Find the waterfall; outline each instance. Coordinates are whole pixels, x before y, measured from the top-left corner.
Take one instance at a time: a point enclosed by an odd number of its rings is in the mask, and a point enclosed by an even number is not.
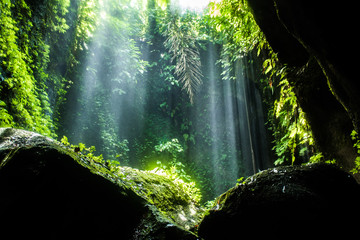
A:
[[[84,142],[87,146],[95,145],[98,155],[103,153],[104,159],[117,160],[120,164],[145,169],[153,169],[160,160],[165,165],[177,161],[186,171],[203,191],[204,199],[210,199],[224,192],[236,184],[237,179],[251,175],[270,166],[268,155],[265,120],[260,91],[257,87],[259,80],[259,67],[251,57],[245,57],[235,62],[224,58],[221,45],[205,41],[200,51],[203,79],[203,85],[199,88],[192,105],[176,77],[174,63],[168,50],[164,45],[164,37],[156,32],[156,21],[149,15],[148,34],[152,36],[145,41],[139,39],[135,41],[130,34],[125,31],[131,29],[131,22],[127,21],[126,15],[121,15],[124,19],[114,18],[116,13],[109,10],[117,4],[101,8],[101,22],[87,45],[83,60],[79,66],[77,80],[68,95],[69,99],[61,129],[72,143]],[[161,152],[154,147],[171,142],[173,138],[185,150],[175,154]],[[219,64],[219,60],[226,61],[226,68]],[[102,4],[115,4],[111,0]]]
[[[262,98],[260,93],[260,89],[256,87],[256,81],[259,82],[259,74],[257,74],[254,68],[255,64],[255,59],[249,54],[236,62],[235,66],[236,84],[237,94],[238,99],[239,117],[243,123],[239,133],[241,137],[241,148],[246,162],[247,160],[248,169],[252,169],[252,172],[248,171],[249,174],[254,174],[261,170],[263,170],[272,166],[270,162],[268,145],[267,140],[267,135],[265,127],[266,117],[265,119]]]
[[[199,93],[195,102],[194,111],[192,115],[192,120],[195,124],[193,131],[197,136],[196,145],[192,153],[192,158],[200,165],[206,164],[211,165],[211,173],[207,174],[211,180],[212,190],[215,197],[235,184],[237,179],[241,177],[246,177],[271,166],[270,162],[265,125],[265,120],[263,106],[260,91],[256,86],[256,82],[260,80],[254,68],[255,63],[250,57],[246,57],[233,63],[230,70],[225,71],[219,63],[221,47],[213,44],[208,44],[206,51],[203,52],[203,59],[204,85],[202,89]],[[199,149],[211,149],[207,153],[199,152]]]

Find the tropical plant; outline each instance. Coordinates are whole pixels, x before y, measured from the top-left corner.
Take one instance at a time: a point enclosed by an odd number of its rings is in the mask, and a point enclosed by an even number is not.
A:
[[[33,74],[33,59],[31,55],[32,48],[30,44],[32,39],[30,34],[33,23],[30,21],[31,17],[31,10],[24,0],[17,1],[13,3],[9,0],[1,0],[0,4],[0,74],[1,78],[0,83],[0,109],[1,113],[0,120],[0,126],[7,126],[23,128],[41,133],[50,136],[55,136],[53,122],[43,109],[41,99],[47,100],[46,93],[40,92],[37,88],[37,83]]]
[[[353,148],[354,147],[357,151],[357,156],[355,160],[355,167],[350,172],[354,174],[358,174],[360,171],[360,139],[358,134],[354,129],[351,134],[351,137],[354,142]]]
[[[183,152],[183,147],[179,144],[179,140],[175,138],[170,141],[162,142],[158,145],[155,146],[155,150],[158,152],[163,153],[167,153],[171,155],[171,162],[176,162],[178,158],[178,154],[182,152]]]
[[[104,160],[103,156],[101,154],[97,156],[94,153],[96,150],[95,146],[86,147],[85,143],[80,143],[77,145],[70,144],[67,137],[63,136],[60,141],[61,144],[66,147],[71,149],[76,153],[87,159],[91,165],[96,166],[96,164],[100,164],[108,166],[113,166],[113,161],[111,160]]]
[[[260,49],[266,45],[266,39],[256,23],[252,14],[245,0],[224,0],[217,2],[211,2],[209,6],[209,16],[210,14],[209,24],[212,29],[212,34],[215,40],[223,45],[223,54],[229,56],[231,63],[242,57],[244,53],[247,53],[251,51],[256,47]]]
[[[294,164],[297,161],[302,163],[304,159],[309,162],[309,158],[314,154],[311,149],[315,149],[314,142],[310,128],[305,118],[304,113],[298,105],[297,100],[293,91],[287,80],[283,79],[279,84],[280,88],[280,98],[275,100],[274,105],[269,117],[272,118],[272,125],[273,135],[275,139],[273,149],[278,157],[279,158],[275,161],[275,165],[280,165],[286,163]],[[303,159],[297,159],[302,157]]]
[[[268,125],[273,137],[273,149],[277,158],[275,161],[275,165],[288,164],[294,164],[309,161],[311,157],[319,159],[321,155],[316,149],[309,124],[306,121],[305,114],[300,107],[297,101],[293,88],[287,79],[288,70],[286,66],[282,66],[278,61],[277,54],[273,52],[264,35],[256,23],[248,5],[246,0],[224,0],[219,2],[210,4],[210,21],[214,27],[213,33],[216,39],[223,44],[220,62],[224,70],[222,74],[224,79],[232,80],[233,63],[242,58],[246,54],[254,55],[256,48],[258,57],[263,59],[263,66],[262,77],[258,84],[263,87],[263,99],[269,107],[268,116]]]
[[[172,56],[171,60],[175,62],[175,74],[179,77],[179,82],[183,85],[182,88],[184,90],[188,93],[191,103],[195,102],[194,101],[194,96],[197,90],[202,84],[202,76],[201,68],[200,53],[197,46],[197,35],[198,31],[193,26],[190,22],[181,21],[181,17],[177,14],[173,14],[169,16],[169,21],[166,28],[164,34],[167,38],[164,44],[168,49]]]

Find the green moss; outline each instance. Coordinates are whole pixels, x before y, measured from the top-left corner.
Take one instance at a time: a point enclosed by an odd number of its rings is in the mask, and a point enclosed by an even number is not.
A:
[[[94,156],[95,149],[92,147],[87,148],[84,144],[74,145],[70,144],[66,137],[62,137],[61,143],[55,142],[57,149],[69,155],[77,161],[81,165],[89,169],[94,173],[100,175],[109,180],[124,188],[129,188],[150,204],[155,206],[164,216],[179,225],[187,229],[191,228],[200,222],[203,212],[198,203],[200,199],[198,191],[194,183],[186,183],[176,175],[176,171],[172,174],[167,171],[157,168],[151,171],[144,171],[128,167],[123,167],[103,160],[102,156]]]
[[[89,169],[94,173],[102,176],[123,188],[130,189],[150,204],[156,207],[163,215],[167,219],[187,229],[191,228],[201,221],[202,211],[196,200],[185,191],[182,186],[169,176],[158,171],[143,171],[128,167],[122,167],[108,161],[104,161],[101,156],[94,156],[93,151],[80,144],[75,146],[68,143],[64,137],[60,143],[55,143],[58,150],[68,154],[80,164]],[[85,149],[85,155],[80,151]]]
[[[143,171],[127,167],[118,167],[112,169],[112,173],[117,183],[124,184],[131,188],[134,192],[143,198],[149,203],[153,205],[167,218],[179,225],[187,229],[189,229],[197,224],[200,220],[202,211],[199,205],[177,185],[170,179],[164,176],[148,171]]]

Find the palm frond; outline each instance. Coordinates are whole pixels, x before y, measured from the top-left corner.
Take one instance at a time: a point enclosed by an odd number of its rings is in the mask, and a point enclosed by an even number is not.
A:
[[[200,53],[196,45],[196,39],[193,35],[189,30],[186,31],[179,27],[176,21],[176,17],[171,21],[169,22],[167,31],[166,32],[167,38],[164,44],[168,49],[172,57],[172,61],[175,61],[175,73],[177,76],[179,81],[182,85],[182,89],[186,91],[189,96],[191,104],[193,104],[195,95],[197,90],[202,84],[202,79],[203,77],[201,69]]]

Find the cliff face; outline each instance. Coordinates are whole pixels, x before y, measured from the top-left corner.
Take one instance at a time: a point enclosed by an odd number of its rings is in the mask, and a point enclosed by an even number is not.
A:
[[[278,54],[280,61],[290,67],[291,71],[289,79],[295,90],[298,100],[312,127],[315,139],[318,145],[328,159],[336,159],[347,170],[353,168],[356,155],[350,135],[353,128],[359,133],[360,123],[360,86],[357,82],[357,68],[356,63],[357,41],[355,36],[357,28],[355,18],[355,8],[348,3],[338,3],[321,0],[316,2],[309,0],[292,1],[280,0],[247,0],[253,12],[255,19],[272,47]]]

